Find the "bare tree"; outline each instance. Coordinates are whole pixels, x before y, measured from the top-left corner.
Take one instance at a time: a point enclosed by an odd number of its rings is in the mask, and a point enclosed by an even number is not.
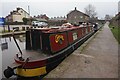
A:
[[[95,12],[95,7],[93,5],[89,4],[88,6],[84,8],[86,14],[90,16],[90,18],[95,18],[97,14],[96,10]]]

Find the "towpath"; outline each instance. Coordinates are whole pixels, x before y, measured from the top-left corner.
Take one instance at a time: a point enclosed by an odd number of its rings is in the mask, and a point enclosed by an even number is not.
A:
[[[97,33],[87,44],[81,52],[80,48],[82,47],[80,47],[69,56],[57,67],[48,74],[45,78],[117,78],[118,76],[118,44],[116,40],[113,35],[108,26],[108,23],[106,23],[103,28],[99,31]]]

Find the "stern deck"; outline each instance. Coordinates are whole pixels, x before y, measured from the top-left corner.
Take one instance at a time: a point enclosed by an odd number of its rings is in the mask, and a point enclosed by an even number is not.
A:
[[[46,54],[40,51],[28,50],[24,50],[23,49],[22,54],[23,59],[27,60],[25,59],[29,58],[29,62],[37,61],[46,59],[47,58],[53,55]],[[17,56],[16,58],[18,59]],[[19,52],[18,54],[20,54]]]

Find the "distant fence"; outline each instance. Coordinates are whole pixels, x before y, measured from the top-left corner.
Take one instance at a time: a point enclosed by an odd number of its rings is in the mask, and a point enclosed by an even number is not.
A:
[[[5,29],[6,31],[10,31],[14,29],[16,29],[18,31],[23,30],[23,31],[27,30],[32,26],[28,25],[5,25]]]
[[[21,22],[5,22],[5,25],[23,25],[25,23]]]

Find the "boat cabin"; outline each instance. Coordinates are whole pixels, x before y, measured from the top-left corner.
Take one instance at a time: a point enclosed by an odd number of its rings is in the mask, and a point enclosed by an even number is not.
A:
[[[59,28],[55,27],[56,28],[33,28],[27,31],[26,32],[26,50],[36,50],[40,51],[39,50],[45,53],[49,54],[53,54],[58,52],[62,50],[68,46],[72,44],[79,39],[85,36],[85,35],[91,31],[92,31],[92,27],[88,26],[87,27],[73,26],[66,26],[68,27],[63,27]]]

